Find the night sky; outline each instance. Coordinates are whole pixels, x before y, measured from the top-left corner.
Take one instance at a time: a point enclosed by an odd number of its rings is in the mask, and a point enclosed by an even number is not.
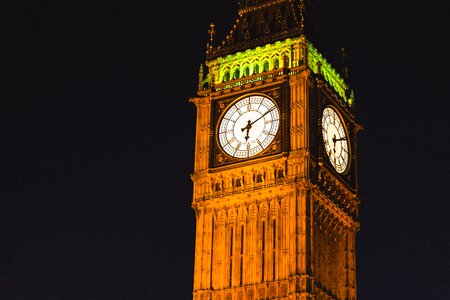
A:
[[[217,39],[221,42],[237,17],[237,1],[13,1],[7,0],[0,3],[0,263],[0,299],[60,300],[121,299],[190,299],[192,290],[195,216],[191,206],[195,116],[195,106],[187,101],[196,94],[199,64],[204,61],[210,21],[216,23]],[[447,0],[421,1],[391,1],[323,0],[317,6],[320,51],[337,66],[339,47],[347,48],[351,83],[356,95],[356,114],[365,129],[359,134],[360,230],[357,237],[358,299],[450,299],[450,201],[449,68],[450,6]]]

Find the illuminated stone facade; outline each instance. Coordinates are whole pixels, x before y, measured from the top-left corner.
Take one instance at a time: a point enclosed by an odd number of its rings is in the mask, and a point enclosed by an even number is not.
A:
[[[305,31],[300,30],[306,5],[303,1],[274,0],[270,1],[243,1],[240,5],[238,21],[226,41],[219,47],[208,46],[206,68],[201,67],[198,94],[191,100],[197,107],[195,161],[192,179],[194,184],[192,205],[196,214],[196,227],[193,300],[287,299],[356,299],[355,237],[359,228],[358,215],[356,152],[356,133],[360,127],[356,122],[353,112],[354,99],[346,83],[306,38]],[[272,144],[259,155],[246,159],[234,158],[224,153],[217,141],[217,128],[224,111],[238,98],[256,93],[267,95],[280,107],[281,119],[280,129]],[[339,174],[333,168],[324,152],[320,123],[321,113],[326,106],[335,107],[345,124],[351,149],[351,158],[346,172]],[[243,43],[233,34],[233,30],[240,31]],[[267,44],[256,42],[264,35]],[[262,31],[258,34],[258,25]]]

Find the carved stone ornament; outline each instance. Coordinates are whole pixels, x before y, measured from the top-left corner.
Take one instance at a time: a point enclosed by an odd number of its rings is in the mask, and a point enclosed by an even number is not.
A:
[[[273,218],[277,217],[278,211],[278,201],[276,200],[272,200],[271,203],[271,215]]]
[[[241,224],[245,224],[246,222],[246,209],[245,207],[241,207],[239,210],[239,221]]]
[[[265,296],[265,287],[263,286],[262,285],[259,289],[259,296],[262,300]]]
[[[252,222],[256,221],[258,212],[256,205],[252,204],[250,207],[250,219]]]
[[[262,220],[266,219],[267,213],[267,206],[266,201],[263,201],[260,205],[261,218]]]
[[[216,163],[221,164],[227,163],[231,161],[231,159],[227,156],[222,153],[218,153],[220,154],[217,154],[216,159]]]
[[[236,210],[233,208],[229,208],[228,211],[228,219],[230,224],[234,224],[236,220]]]
[[[275,100],[276,100],[280,97],[280,93],[279,89],[276,89],[272,90],[267,94],[271,97]]]
[[[286,199],[284,198],[283,197],[281,204],[282,202],[282,212],[283,216],[286,216],[288,212],[288,203]]]
[[[218,222],[219,220],[218,224],[220,227],[224,227],[226,219],[226,218],[225,214],[224,209],[220,209],[218,215]]]

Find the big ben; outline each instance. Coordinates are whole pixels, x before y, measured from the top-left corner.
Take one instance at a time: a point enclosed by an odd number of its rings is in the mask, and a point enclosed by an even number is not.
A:
[[[200,68],[197,95],[191,99],[197,109],[194,171],[192,177],[194,186],[192,206],[195,212],[196,222],[193,300],[288,299],[356,299],[356,275],[355,240],[359,227],[358,217],[359,201],[358,197],[356,136],[360,127],[354,113],[354,95],[346,80],[346,70],[338,71],[327,61],[316,47],[312,1],[304,0],[250,0],[239,2],[237,20],[223,41],[215,42],[215,26],[211,25],[205,63]]]

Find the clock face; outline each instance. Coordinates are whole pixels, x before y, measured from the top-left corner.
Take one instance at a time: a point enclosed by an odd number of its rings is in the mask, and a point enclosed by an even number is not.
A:
[[[348,136],[345,129],[344,125],[336,111],[329,107],[324,109],[322,117],[322,132],[323,138],[325,145],[325,149],[328,155],[330,161],[332,165],[338,173],[344,173],[347,169],[349,165],[349,145]]]
[[[223,150],[229,155],[236,158],[248,158],[256,155],[260,153],[268,147],[274,139],[279,129],[280,121],[280,112],[275,102],[266,97],[259,95],[252,95],[240,99],[228,108],[220,120],[218,130],[218,141]]]

